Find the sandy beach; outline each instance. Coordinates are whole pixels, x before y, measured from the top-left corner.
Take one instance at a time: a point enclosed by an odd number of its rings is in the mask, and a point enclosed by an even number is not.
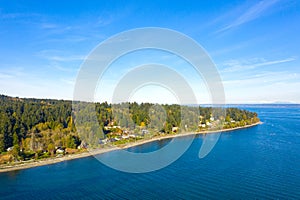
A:
[[[129,143],[121,147],[110,147],[92,150],[90,150],[86,152],[75,154],[66,155],[62,157],[57,158],[57,157],[39,160],[23,161],[19,163],[8,164],[2,165],[0,167],[0,173],[30,168],[47,165],[53,164],[65,161],[82,158],[86,157],[105,153],[121,149],[125,149],[136,146],[159,140],[178,137],[182,137],[194,135],[205,134],[224,132],[232,131],[252,127],[263,123],[261,122],[257,122],[257,123],[240,127],[233,128],[229,129],[225,129],[216,131],[210,131],[192,132],[177,134],[161,136],[154,137],[150,139],[145,140],[141,140],[133,143]]]

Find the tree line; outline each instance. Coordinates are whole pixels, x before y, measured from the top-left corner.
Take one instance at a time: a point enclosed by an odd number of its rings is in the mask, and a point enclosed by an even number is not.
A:
[[[54,151],[59,147],[75,149],[84,142],[88,145],[97,146],[99,138],[104,138],[107,133],[106,127],[110,126],[112,127],[117,126],[124,130],[132,131],[138,134],[140,129],[147,129],[159,132],[168,133],[172,133],[172,128],[177,127],[184,128],[189,131],[198,131],[201,124],[208,124],[213,121],[219,121],[223,122],[225,128],[228,128],[250,124],[259,121],[256,113],[234,108],[227,108],[222,116],[213,117],[213,108],[209,107],[187,106],[161,104],[143,103],[139,104],[135,102],[131,103],[110,104],[106,102],[100,103],[87,103],[62,100],[23,98],[12,97],[0,95],[0,153],[5,152],[11,147],[14,156],[20,158],[28,156],[27,154],[38,156],[45,152],[53,156]],[[84,133],[83,137],[80,133]]]

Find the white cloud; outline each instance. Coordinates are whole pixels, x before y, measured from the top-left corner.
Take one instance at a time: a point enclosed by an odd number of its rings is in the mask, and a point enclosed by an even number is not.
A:
[[[61,79],[61,81],[69,85],[74,86],[75,84],[75,80],[73,79]]]
[[[0,69],[0,78],[19,78],[27,76],[27,75],[23,67],[16,67],[8,66],[10,67],[4,66],[6,67],[1,66],[4,68]]]
[[[85,56],[77,55],[73,55],[75,56],[45,56],[45,58],[50,60],[53,61],[63,61],[61,62],[70,61],[80,61],[85,59]]]
[[[281,72],[267,72],[251,75],[249,73],[248,77],[233,79],[223,81],[224,86],[226,94],[226,101],[229,103],[249,103],[282,102],[289,102],[300,103],[300,93],[297,91],[300,86],[300,74],[286,71]]]
[[[243,14],[236,18],[236,20],[235,20],[228,25],[216,32],[221,32],[226,31],[232,28],[239,26],[256,19],[262,16],[267,9],[268,9],[278,2],[278,0],[263,0],[265,1],[261,1],[248,9]]]
[[[14,76],[9,74],[3,73],[0,72],[0,79],[2,79],[13,78]]]
[[[84,55],[65,55],[67,54],[62,51],[58,50],[53,50],[49,49],[51,50],[45,50],[41,51],[36,54],[38,57],[46,59],[51,61],[58,62],[64,62],[77,61],[81,61],[85,59],[87,57]]]
[[[296,59],[291,57],[291,58],[282,59],[278,60],[267,61],[264,59],[255,59],[243,61],[237,60],[230,60],[223,63],[223,67],[224,65],[225,67],[222,71],[221,69],[221,73],[236,72],[250,70],[254,69],[258,67],[273,65],[289,62],[295,61]]]
[[[71,73],[75,72],[78,72],[79,69],[77,68],[64,67],[56,63],[53,64],[52,65],[51,63],[50,68],[54,68],[62,72],[73,72]]]

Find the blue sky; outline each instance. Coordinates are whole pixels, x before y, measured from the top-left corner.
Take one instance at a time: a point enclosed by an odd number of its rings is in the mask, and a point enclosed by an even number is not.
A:
[[[258,103],[287,102],[300,103],[300,68],[299,64],[300,46],[300,1],[277,0],[261,1],[117,1],[27,1],[0,0],[0,93],[13,96],[66,99],[72,99],[74,83],[79,69],[84,59],[99,43],[116,34],[133,28],[152,27],[160,27],[172,29],[183,33],[197,41],[207,52],[217,66],[224,85],[227,103]],[[148,51],[136,55],[132,55],[114,64],[104,77],[97,96],[99,101],[110,100],[109,91],[113,90],[114,83],[133,65],[153,60],[161,63],[161,54]],[[172,63],[176,69],[185,75],[194,86],[199,103],[209,103],[209,96],[198,80],[193,81],[194,77],[186,64],[179,62],[175,56],[168,64]],[[146,101],[141,96],[151,89],[154,97],[161,94],[162,89],[158,87],[156,93],[150,88],[135,93],[134,101]],[[175,98],[167,95],[163,98],[154,98],[149,101],[172,102]]]

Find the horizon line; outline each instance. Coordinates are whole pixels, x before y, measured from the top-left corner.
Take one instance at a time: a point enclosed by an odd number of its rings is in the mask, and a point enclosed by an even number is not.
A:
[[[140,104],[145,103],[153,104],[170,105],[191,105],[189,106],[196,105],[300,105],[300,101],[299,103],[295,102],[276,101],[272,102],[251,102],[243,103],[235,103],[231,102],[223,104],[201,103],[185,103],[181,104],[175,103],[169,103],[149,102],[143,102],[131,101],[114,103],[106,101],[92,101],[88,103],[104,103],[113,104],[132,103],[136,103]],[[29,99],[48,100],[67,101],[78,102],[76,101],[85,102],[89,102],[87,101],[83,101],[65,98],[56,98],[42,97],[44,98],[38,97],[18,96],[9,95],[5,94],[0,94],[0,96],[10,97],[10,98]]]

